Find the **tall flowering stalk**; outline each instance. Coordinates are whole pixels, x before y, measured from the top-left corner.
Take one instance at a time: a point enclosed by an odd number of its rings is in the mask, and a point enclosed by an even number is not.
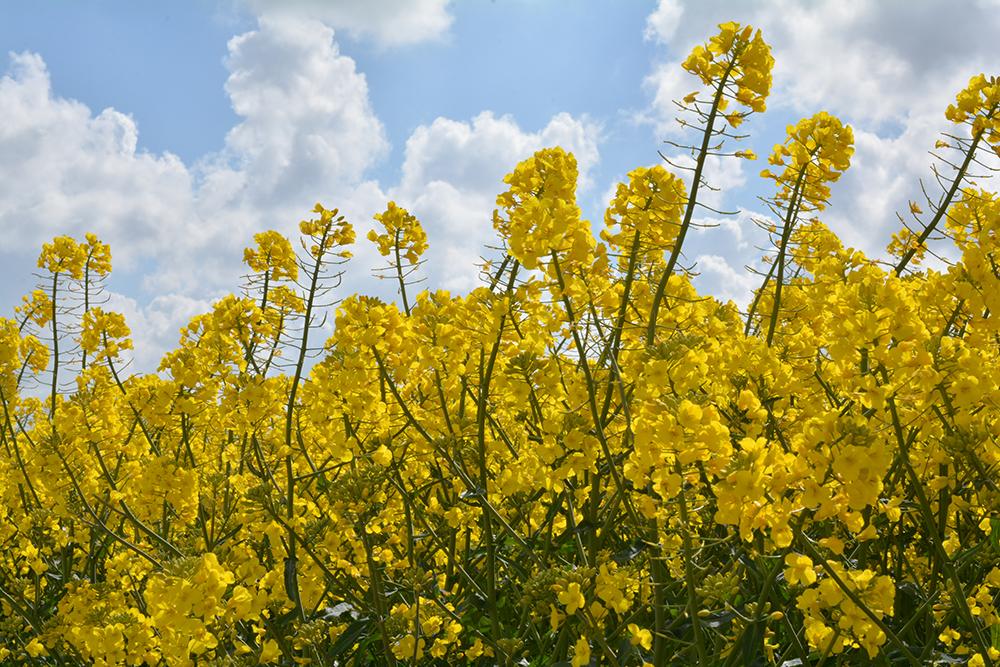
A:
[[[690,182],[665,166],[635,168],[615,190],[598,239],[576,203],[576,159],[558,146],[537,151],[506,176],[493,218],[502,256],[467,295],[414,289],[428,236],[414,214],[390,202],[370,235],[399,294],[396,302],[335,292],[355,239],[352,225],[336,210],[317,205],[299,227],[301,251],[278,232],[261,232],[243,254],[247,271],[240,295],[226,295],[188,323],[154,375],[126,373],[132,342],[128,324],[99,297],[111,251],[95,237],[58,237],[42,249],[43,282],[0,327],[0,663],[99,665],[594,664],[964,664],[976,667],[1000,662],[1000,491],[996,479],[1000,463],[1000,200],[969,172],[989,168],[984,152],[998,145],[996,78],[974,77],[945,115],[963,125],[936,149],[962,152],[920,232],[905,226],[889,241],[890,265],[845,247],[819,218],[853,153],[852,129],[823,111],[793,125],[762,175],[774,184],[771,266],[747,312],[697,292],[679,262],[710,156],[753,159],[751,150],[722,150],[748,114],[762,111],[770,85],[771,54],[759,31],[726,23],[683,64],[708,87],[680,102],[698,130]],[[918,268],[944,239],[954,243],[938,269]],[[328,341],[315,339],[327,315],[335,321]]]

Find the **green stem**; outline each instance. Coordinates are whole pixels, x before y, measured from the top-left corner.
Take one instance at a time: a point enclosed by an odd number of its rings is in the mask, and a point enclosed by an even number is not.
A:
[[[658,283],[651,308],[646,337],[646,345],[651,347],[655,338],[658,310],[668,283],[680,254],[682,246],[693,216],[694,209],[697,203],[697,195],[701,184],[702,174],[713,134],[714,125],[729,76],[738,59],[735,55],[719,81],[707,121],[697,159],[690,193],[683,220],[666,266]]]
[[[943,546],[942,536],[938,532],[928,499],[924,490],[923,485],[911,463],[909,455],[909,441],[904,436],[894,397],[889,397],[887,403],[892,420],[894,433],[900,450],[901,460],[917,497],[917,503],[927,531],[927,536],[940,562],[941,567],[953,588],[953,602],[972,634],[987,667],[992,667],[993,663],[988,654],[989,646],[982,635],[980,628],[969,608],[965,590],[951,560]]]
[[[489,481],[486,442],[487,405],[491,381],[502,340],[507,313],[501,315],[497,334],[484,367],[484,358],[480,353],[480,387],[477,403],[477,451],[480,475],[478,492],[484,503],[489,503],[488,486]],[[491,515],[484,507],[482,513],[482,524],[487,550],[487,601],[491,624],[491,638],[495,644],[500,638],[500,623],[497,605],[496,580],[496,548]],[[519,265],[516,261],[511,270],[506,290],[507,295],[513,291]]]
[[[399,245],[400,241],[400,230],[397,229],[395,233],[394,245],[395,263],[395,267],[401,298],[406,315],[410,316],[410,308],[406,292],[406,285],[402,269],[402,264]]]
[[[778,254],[775,261],[778,267],[774,299],[766,340],[766,346],[771,347],[780,309],[780,302],[784,281],[784,274],[787,252],[787,246],[798,212],[802,197],[802,183],[808,168],[808,161],[800,170],[795,183],[784,222]],[[761,293],[767,285],[767,278],[761,288]]]
[[[707,664],[701,625],[700,621],[693,560],[693,551],[689,527],[690,527],[683,477],[683,472],[679,460],[674,461],[674,471],[681,479],[681,484],[678,496],[681,522],[682,544],[682,553],[684,562],[688,612],[692,625],[695,646],[699,665]]]
[[[322,266],[323,255],[330,230],[328,226],[324,231],[317,246],[315,261],[311,275],[304,317],[302,337],[294,374],[292,378],[286,410],[284,434],[286,452],[285,461],[285,471],[287,480],[286,503],[286,515],[289,526],[288,535],[288,556],[285,567],[285,583],[289,599],[294,603],[300,620],[305,621],[305,613],[301,602],[297,576],[296,537],[293,530],[294,520],[295,477],[293,471],[291,450],[292,444],[293,419],[297,390],[300,383],[308,348],[308,341],[312,315]]]
[[[53,367],[51,387],[49,416],[51,421],[55,419],[59,363],[59,340],[57,326],[57,300],[56,302],[58,280],[59,272],[53,273],[51,292],[51,324],[53,343]]]
[[[963,162],[958,171],[954,180],[936,212],[934,217],[917,238],[915,243],[904,253],[894,270],[897,276],[902,274],[906,267],[918,250],[925,242],[945,215],[947,210],[959,188],[964,177],[971,163],[979,143],[983,135],[983,129],[974,135],[971,144]],[[991,116],[998,110],[995,104],[987,116]]]

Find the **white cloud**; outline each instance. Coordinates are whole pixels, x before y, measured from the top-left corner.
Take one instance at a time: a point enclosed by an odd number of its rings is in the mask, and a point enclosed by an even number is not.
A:
[[[296,221],[307,216],[314,201],[341,208],[359,235],[340,296],[358,290],[392,296],[394,285],[373,283],[368,270],[383,263],[364,235],[388,198],[381,185],[366,175],[390,151],[385,131],[370,105],[367,82],[351,58],[340,53],[332,29],[313,19],[282,12],[260,18],[258,27],[229,41],[227,92],[240,121],[226,136],[223,149],[189,166],[170,153],[154,154],[137,149],[138,128],[131,118],[111,108],[96,115],[82,103],[55,96],[42,57],[30,54],[15,55],[0,85],[0,109],[6,120],[0,129],[0,159],[7,161],[9,177],[0,184],[0,230],[7,242],[0,255],[32,253],[55,233],[79,236],[91,230],[112,244],[117,270],[108,286],[113,291],[110,307],[124,311],[137,339],[136,369],[151,370],[164,350],[176,344],[178,328],[220,295],[238,287],[242,252],[255,232],[272,227],[296,238]],[[522,130],[512,117],[483,112],[467,123],[441,118],[414,131],[405,148],[401,181],[390,193],[423,218],[432,241],[427,286],[463,290],[475,285],[474,263],[493,236],[491,216],[504,173],[539,148],[558,144],[577,154],[581,189],[589,188],[599,155],[600,127],[586,119],[558,113],[539,131]],[[120,289],[122,279],[133,289]]]
[[[342,29],[355,37],[373,39],[380,47],[399,47],[430,41],[439,40],[446,35],[453,22],[453,17],[448,10],[449,0],[379,0],[369,1],[347,0],[246,0],[246,4],[256,13],[289,16],[319,20],[337,29]]]
[[[704,294],[711,294],[722,300],[733,300],[740,308],[745,308],[752,297],[752,290],[757,288],[760,282],[753,273],[746,269],[735,269],[726,258],[720,255],[708,254],[703,254],[696,257],[697,267],[696,271],[700,274],[694,281],[700,292]]]
[[[661,0],[656,10],[647,17],[646,26],[644,32],[645,39],[665,43],[670,41],[677,29],[684,11],[684,6],[677,0]]]
[[[805,5],[791,0],[753,0],[738,4],[717,0],[686,2],[668,52],[652,68],[645,82],[651,98],[648,108],[639,114],[660,136],[676,134],[676,109],[672,101],[699,87],[697,80],[682,70],[679,63],[693,46],[717,32],[716,24],[730,19],[760,27],[775,56],[774,83],[766,115],[754,123],[789,122],[822,109],[835,113],[855,127],[856,149],[852,167],[833,188],[832,207],[822,216],[846,243],[878,256],[898,226],[895,211],[905,211],[907,199],[922,200],[919,183],[921,177],[935,196],[939,191],[930,169],[930,151],[938,132],[948,127],[942,112],[974,73],[996,71],[995,35],[1000,33],[1000,14],[990,2],[969,0],[952,3],[930,3],[823,0]],[[675,11],[673,0],[663,0],[649,19]]]
[[[118,262],[133,266],[140,255],[168,244],[175,234],[183,235],[192,229],[191,177],[180,159],[169,153],[154,155],[136,150],[137,128],[132,118],[110,108],[94,116],[84,104],[54,96],[45,64],[36,53],[10,54],[10,66],[0,82],[0,155],[6,167],[0,183],[0,231],[8,251],[36,252],[41,243],[60,233],[93,231],[115,245]]]
[[[575,154],[580,172],[580,190],[590,185],[590,170],[599,158],[598,144],[600,128],[586,119],[578,119],[566,113],[558,114],[539,132],[524,132],[511,116],[497,116],[486,110],[467,122],[438,117],[430,125],[417,127],[407,141],[399,191],[405,194],[414,192],[427,182],[438,180],[464,184],[465,189],[490,192],[495,196],[503,186],[502,179],[517,163],[541,148],[558,145]]]
[[[364,180],[367,171],[388,154],[389,146],[383,126],[371,107],[365,75],[358,72],[353,59],[340,53],[331,29],[317,21],[287,16],[261,17],[258,29],[230,39],[226,64],[231,72],[225,86],[241,122],[227,134],[224,150],[201,160],[194,170],[198,177],[196,197],[199,216],[205,223],[199,247],[212,250],[211,273],[230,282],[236,275],[241,248],[251,242],[252,233],[273,227],[294,237],[297,220],[304,218],[315,201],[338,207],[353,219],[369,219],[381,194],[377,185]],[[155,276],[162,286],[183,286],[186,281],[202,279],[185,270],[180,272],[162,271]],[[224,272],[219,264],[220,250],[233,269]]]
[[[218,271],[224,264],[237,269],[241,250],[255,231],[280,225],[289,232],[316,200],[370,216],[373,185],[364,183],[365,172],[389,151],[384,129],[369,104],[367,83],[351,58],[339,54],[332,30],[316,21],[285,18],[262,18],[258,29],[233,38],[229,45],[227,90],[241,122],[228,133],[223,150],[190,167],[170,153],[156,154],[136,150],[138,129],[130,117],[110,108],[94,116],[84,104],[54,96],[43,60],[36,54],[14,54],[7,74],[0,81],[0,112],[6,120],[0,130],[0,154],[10,167],[0,186],[0,229],[11,251],[33,252],[54,234],[94,232],[112,245],[117,264],[131,267],[155,255],[160,267],[157,287],[184,288],[218,277],[228,281],[237,274]]]
[[[652,92],[652,100],[648,108],[638,114],[637,121],[652,124],[659,135],[674,136],[682,135],[686,130],[676,120],[680,111],[675,102],[688,94],[699,90],[700,82],[690,77],[688,73],[682,69],[680,61],[669,61],[656,64],[652,72],[644,79],[643,87]]]
[[[233,167],[206,166],[210,177],[216,168],[227,177],[232,169],[240,173],[242,184],[252,183],[252,190],[244,187],[237,195],[254,203],[311,199],[325,194],[340,184],[357,182],[366,169],[389,151],[384,129],[370,106],[366,76],[357,72],[354,60],[340,54],[331,29],[316,21],[278,17],[262,17],[259,29],[230,39],[226,64],[230,74],[225,86],[235,112],[245,120],[228,132],[225,149],[219,158]]]
[[[717,239],[719,235],[724,235],[732,249],[736,251],[750,250],[750,243],[746,229],[757,229],[754,220],[761,217],[751,211],[741,210],[734,215],[720,216],[703,216],[696,221],[698,225],[695,230],[698,235]]]
[[[810,114],[821,108],[851,116],[852,120],[880,122],[908,115],[913,103],[958,72],[965,77],[996,67],[995,36],[1000,29],[1000,13],[983,1],[965,0],[952,3],[916,3],[894,0],[879,2],[872,0],[823,0],[806,4],[789,0],[750,0],[737,4],[720,0],[685,2],[682,13],[677,11],[676,0],[663,0],[648,18],[647,34],[662,16],[675,17],[676,25],[667,24],[677,34],[670,47],[670,57],[654,69],[647,83],[656,95],[649,113],[664,126],[676,115],[669,93],[687,88],[674,82],[681,77],[697,88],[697,81],[685,72],[678,76],[679,64],[694,44],[703,42],[717,32],[716,24],[731,20],[760,27],[775,56],[774,87],[769,106],[773,109],[783,107]]]
[[[365,173],[389,151],[384,129],[369,104],[367,83],[352,59],[339,53],[331,29],[313,20],[283,16],[261,18],[258,28],[230,40],[226,90],[241,121],[227,134],[224,150],[189,166],[170,153],[154,154],[137,149],[138,128],[132,118],[111,108],[94,115],[86,105],[54,95],[44,61],[36,54],[13,54],[7,73],[0,81],[0,112],[6,120],[0,128],[0,154],[7,176],[0,183],[0,232],[6,241],[0,254],[31,254],[56,233],[80,236],[92,230],[112,246],[118,277],[132,278],[139,290],[162,296],[131,308],[143,337],[155,329],[173,332],[169,341],[151,336],[150,346],[176,343],[176,330],[193,311],[167,303],[205,304],[205,297],[237,288],[242,270],[240,249],[252,243],[252,233],[272,227],[296,236],[296,221],[306,216],[315,200],[339,207],[353,220],[367,220],[385,200],[379,185],[365,180]],[[366,247],[357,254],[370,261]]]
[[[779,3],[762,4],[757,21],[775,45],[777,94],[797,109],[812,111],[821,108],[848,115],[857,121],[881,121],[910,115],[914,104],[920,105],[928,93],[936,93],[941,83],[958,75],[963,79],[996,66],[995,36],[1000,28],[1000,14],[974,2],[937,3],[885,2],[841,2],[830,0],[805,6],[785,0]],[[939,114],[950,99],[932,100]]]
[[[108,292],[108,303],[103,307],[123,314],[131,330],[134,347],[130,357],[132,362],[128,370],[136,369],[144,371],[156,370],[163,351],[174,348],[179,340],[179,329],[194,316],[210,310],[212,299],[202,298],[198,299],[178,294],[168,294],[155,297],[147,303],[140,303],[135,299],[116,292]]]
[[[496,195],[505,189],[502,179],[518,163],[540,148],[558,145],[576,155],[580,174],[578,191],[585,191],[592,183],[591,171],[599,159],[600,127],[585,118],[579,119],[563,112],[555,116],[538,132],[523,131],[512,117],[482,112],[467,123],[439,117],[429,125],[418,127],[407,140],[401,183],[389,192],[401,205],[409,207],[422,221],[428,233],[430,248],[428,259],[429,286],[458,290],[468,289],[476,284],[476,273],[470,269],[479,259],[485,244],[493,244],[495,237],[491,221]]]

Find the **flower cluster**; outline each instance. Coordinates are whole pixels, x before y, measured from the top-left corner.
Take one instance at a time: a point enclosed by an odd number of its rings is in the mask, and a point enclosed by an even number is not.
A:
[[[853,145],[854,139],[852,127],[843,125],[839,119],[826,112],[820,112],[809,118],[800,120],[795,126],[789,126],[785,143],[776,145],[769,159],[770,164],[784,169],[780,174],[766,169],[761,172],[761,176],[772,179],[779,185],[778,199],[785,202],[799,197],[815,209],[822,210],[825,206],[830,193],[828,184],[837,181],[842,173],[850,166],[850,159],[854,151]]]
[[[275,231],[266,231],[254,235],[254,240],[257,244],[256,248],[248,248],[244,250],[243,261],[252,271],[266,275],[269,280],[278,281],[285,279],[296,279],[298,275],[298,267],[293,247],[287,238]]]
[[[670,248],[676,240],[682,215],[687,202],[686,186],[681,180],[660,165],[649,168],[637,168],[628,174],[629,182],[618,184],[615,195],[606,211],[605,224],[610,229],[602,232],[602,239],[621,254],[622,261],[626,263],[633,252],[648,263],[662,258],[664,250]]]
[[[390,200],[385,211],[374,216],[384,229],[384,233],[380,234],[374,230],[369,231],[367,238],[377,245],[379,253],[383,256],[389,256],[393,249],[397,247],[404,258],[413,265],[427,249],[427,237],[419,221],[405,209],[400,207]]]
[[[760,30],[754,31],[752,26],[742,26],[738,23],[729,22],[720,25],[720,32],[711,38],[707,44],[695,46],[682,65],[684,69],[700,78],[705,85],[723,88],[730,83],[736,88],[733,95],[738,102],[756,112],[763,112],[766,108],[766,99],[769,95],[772,81],[771,72],[774,62],[770,47],[763,38]],[[727,117],[735,128],[742,122],[742,115],[737,113]]]
[[[955,104],[948,105],[945,115],[948,120],[957,123],[970,123],[973,137],[982,135],[990,144],[1000,144],[1000,79],[996,76],[987,77],[983,73],[970,78],[969,86],[958,93]]]
[[[190,320],[153,375],[125,374],[132,345],[126,320],[96,299],[111,253],[96,237],[59,237],[42,248],[43,281],[0,326],[0,663],[40,665],[123,665],[596,664],[997,664],[1000,632],[1000,345],[1000,213],[997,195],[958,176],[939,213],[890,268],[841,243],[819,219],[796,221],[799,209],[820,210],[851,158],[851,129],[822,112],[793,126],[772,157],[785,218],[777,261],[747,310],[698,293],[688,272],[675,268],[698,188],[662,167],[635,169],[615,191],[599,239],[579,213],[576,159],[561,148],[543,149],[514,167],[496,204],[497,253],[483,272],[484,284],[466,294],[406,291],[427,242],[417,219],[392,203],[376,218],[385,231],[369,236],[383,255],[395,255],[400,301],[334,293],[355,237],[340,212],[317,205],[300,227],[302,250],[276,231],[257,234],[243,256],[249,270],[241,289]],[[729,23],[685,65],[753,109],[762,109],[770,78],[770,53],[759,33]],[[946,269],[904,270],[935,230],[955,242]],[[949,116],[956,122],[990,118],[991,86],[976,81]],[[717,129],[706,120],[696,164],[703,166]],[[328,314],[335,325],[326,342],[316,339]],[[981,144],[967,139],[970,162]]]
[[[503,180],[511,187],[497,197],[498,212],[494,213],[494,227],[508,242],[511,256],[530,269],[538,266],[539,258],[546,259],[552,252],[564,255],[571,261],[581,261],[589,255],[594,243],[588,222],[581,219],[575,196],[578,173],[575,158],[559,148],[541,150],[519,166]]]

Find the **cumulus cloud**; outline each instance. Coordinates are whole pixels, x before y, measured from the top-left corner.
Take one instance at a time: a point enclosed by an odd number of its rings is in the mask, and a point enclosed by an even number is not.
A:
[[[399,203],[410,208],[422,221],[428,233],[431,248],[426,265],[433,285],[457,291],[475,286],[475,274],[468,269],[478,261],[485,245],[493,242],[495,237],[491,221],[496,195],[504,189],[503,178],[516,164],[540,148],[558,145],[575,154],[580,172],[578,191],[585,191],[593,185],[591,171],[599,160],[600,127],[586,118],[576,118],[566,113],[556,114],[542,130],[532,132],[523,130],[512,117],[495,115],[487,110],[467,122],[438,117],[429,125],[418,127],[407,140],[400,184],[389,192]]]
[[[636,114],[637,121],[653,125],[658,135],[675,137],[683,134],[687,130],[675,120],[680,110],[675,102],[690,93],[698,90],[700,83],[691,78],[689,74],[681,68],[680,61],[672,60],[655,64],[652,72],[644,78],[643,84],[653,97],[650,105]]]
[[[427,286],[463,290],[475,285],[473,266],[492,237],[491,214],[506,171],[542,146],[560,145],[575,152],[580,166],[580,189],[589,189],[599,154],[600,127],[587,119],[559,113],[538,131],[522,129],[512,117],[484,112],[466,122],[440,118],[415,130],[405,145],[400,183],[388,190],[367,175],[391,150],[382,124],[371,107],[367,81],[351,58],[340,53],[332,28],[301,13],[278,11],[261,17],[256,28],[230,39],[225,63],[229,73],[225,88],[240,122],[227,133],[223,149],[189,165],[170,153],[155,154],[138,149],[138,128],[132,118],[112,108],[95,114],[85,104],[56,95],[41,56],[29,53],[12,55],[7,73],[0,81],[0,110],[6,120],[0,129],[0,152],[10,176],[0,184],[0,230],[6,241],[0,257],[32,254],[54,234],[82,235],[92,230],[112,245],[117,270],[109,286],[113,291],[110,307],[124,311],[137,339],[136,368],[150,370],[163,351],[176,343],[178,328],[217,297],[239,286],[242,248],[251,244],[254,232],[274,228],[296,238],[298,220],[307,216],[314,201],[340,208],[359,231],[353,259],[340,294],[361,291],[392,297],[394,285],[375,283],[367,271],[383,262],[364,235],[390,195],[414,210],[424,221],[432,241]],[[121,290],[119,281],[132,284],[132,290]]]
[[[645,39],[664,43],[669,42],[674,35],[679,25],[684,9],[683,5],[677,0],[661,0],[654,12],[647,17],[646,26],[644,32]]]
[[[833,189],[832,207],[822,217],[846,242],[877,256],[899,224],[894,212],[906,209],[907,199],[920,199],[920,178],[933,187],[929,152],[939,132],[948,128],[942,111],[973,74],[996,70],[995,36],[1000,30],[1000,13],[990,1],[964,0],[954,3],[927,3],[823,0],[806,5],[788,0],[753,0],[737,4],[716,0],[686,3],[679,12],[675,0],[662,0],[648,19],[647,34],[658,34],[654,27],[662,16],[676,17],[676,25],[666,22],[672,36],[645,81],[651,103],[638,117],[652,125],[659,136],[677,134],[674,100],[699,87],[698,81],[680,69],[680,62],[693,46],[716,32],[716,23],[733,20],[760,27],[775,55],[774,84],[767,114],[750,130],[777,120],[773,140],[780,140],[784,124],[822,109],[836,114],[854,126],[857,148],[852,167]]]
[[[353,218],[369,218],[382,195],[376,183],[364,180],[367,171],[387,155],[389,147],[384,128],[371,107],[366,77],[358,71],[353,59],[340,53],[332,30],[318,21],[287,16],[262,16],[257,29],[232,38],[228,46],[226,91],[241,122],[228,132],[223,150],[200,161],[193,169],[197,177],[196,203],[200,218],[206,222],[201,246],[226,251],[224,256],[239,259],[239,251],[257,231],[272,228],[295,235],[295,221],[305,216],[314,201],[338,207]],[[190,275],[160,271],[155,278],[173,285]],[[234,272],[219,272],[214,265],[212,273],[231,280]]]
[[[925,93],[937,93],[941,82],[956,78],[963,79],[996,66],[995,36],[1000,28],[1000,14],[980,3],[969,0],[952,3],[914,3],[901,1],[844,3],[826,0],[808,8],[786,1],[761,7],[760,25],[774,25],[778,83],[787,89],[789,102],[799,109],[824,106],[841,113],[850,112],[857,120],[878,121],[909,115]],[[949,100],[935,100],[938,114]]]
[[[44,62],[38,54],[13,54],[7,74],[0,81],[0,111],[6,119],[0,131],[0,153],[11,167],[0,186],[0,227],[10,251],[32,252],[53,234],[95,232],[113,246],[117,263],[129,267],[156,254],[164,282],[179,288],[186,282],[198,284],[219,267],[221,253],[239,259],[239,249],[255,231],[303,216],[313,201],[344,201],[349,209],[363,209],[369,216],[373,202],[381,193],[363,178],[367,170],[389,152],[384,130],[369,103],[367,83],[352,59],[339,53],[331,29],[313,20],[283,18],[262,18],[258,28],[230,40],[226,88],[241,122],[228,133],[223,150],[189,166],[170,153],[156,154],[137,150],[138,128],[129,116],[110,108],[95,115],[83,104],[54,95]]]
[[[771,108],[786,106],[801,112],[823,108],[836,113],[848,113],[857,120],[881,122],[908,115],[914,102],[922,98],[924,92],[934,92],[941,80],[954,78],[957,72],[964,77],[996,67],[995,36],[1000,28],[1000,15],[988,2],[965,0],[953,3],[916,3],[894,0],[882,2],[825,0],[804,4],[788,0],[751,0],[737,4],[720,0],[689,2],[678,12],[677,0],[662,0],[648,19],[647,34],[659,35],[655,27],[662,16],[675,17],[668,25],[675,36],[662,65],[655,68],[646,84],[655,92],[679,88],[669,80],[692,46],[718,31],[715,24],[733,19],[760,28],[773,49],[776,60]],[[667,95],[657,95],[651,110],[660,121],[668,124],[675,112]]]
[[[226,136],[224,149],[189,166],[170,153],[154,154],[137,149],[138,128],[131,117],[111,108],[95,114],[85,105],[55,95],[43,59],[34,53],[13,54],[6,74],[0,80],[0,110],[6,121],[0,129],[0,151],[8,175],[0,184],[0,232],[6,240],[0,255],[34,254],[54,234],[82,235],[92,230],[112,246],[119,275],[131,276],[140,289],[160,296],[130,309],[140,322],[174,333],[191,313],[191,308],[165,308],[169,301],[204,304],[204,297],[237,287],[241,271],[241,250],[257,231],[273,227],[294,235],[296,221],[306,216],[315,200],[339,207],[353,219],[368,219],[385,198],[377,183],[364,179],[367,171],[389,151],[384,129],[370,106],[366,79],[338,49],[331,29],[315,20],[280,16],[261,18],[258,28],[233,38],[229,43],[227,92],[241,121]]]
[[[341,29],[355,37],[371,39],[381,47],[400,47],[444,38],[453,22],[453,17],[448,10],[449,0],[380,0],[373,2],[361,2],[354,0],[246,0],[246,5],[257,14],[281,15],[319,20],[337,29]]]
[[[699,275],[694,279],[694,283],[704,293],[709,293],[724,301],[732,300],[741,308],[746,308],[752,296],[752,290],[759,287],[759,281],[754,274],[741,267],[737,269],[724,256],[713,254],[700,254],[696,258]]]
[[[51,236],[73,230],[93,231],[116,245],[119,260],[131,265],[142,255],[168,243],[175,234],[183,235],[192,230],[191,176],[180,159],[171,154],[154,155],[136,151],[137,128],[131,117],[109,108],[95,115],[83,104],[53,95],[48,71],[40,56],[29,53],[10,54],[10,66],[0,81],[0,155],[6,167],[0,183],[0,230],[8,252],[33,252]]]
[[[354,182],[378,159],[387,154],[388,146],[383,126],[370,107],[366,77],[357,71],[354,60],[339,53],[332,29],[316,21],[277,17],[262,17],[259,29],[234,37],[229,41],[226,67],[231,71],[225,86],[235,112],[244,120],[227,134],[225,151],[216,158],[225,165],[210,160],[206,174],[227,180],[236,171],[242,189],[232,194],[253,204],[315,198],[342,184]]]

